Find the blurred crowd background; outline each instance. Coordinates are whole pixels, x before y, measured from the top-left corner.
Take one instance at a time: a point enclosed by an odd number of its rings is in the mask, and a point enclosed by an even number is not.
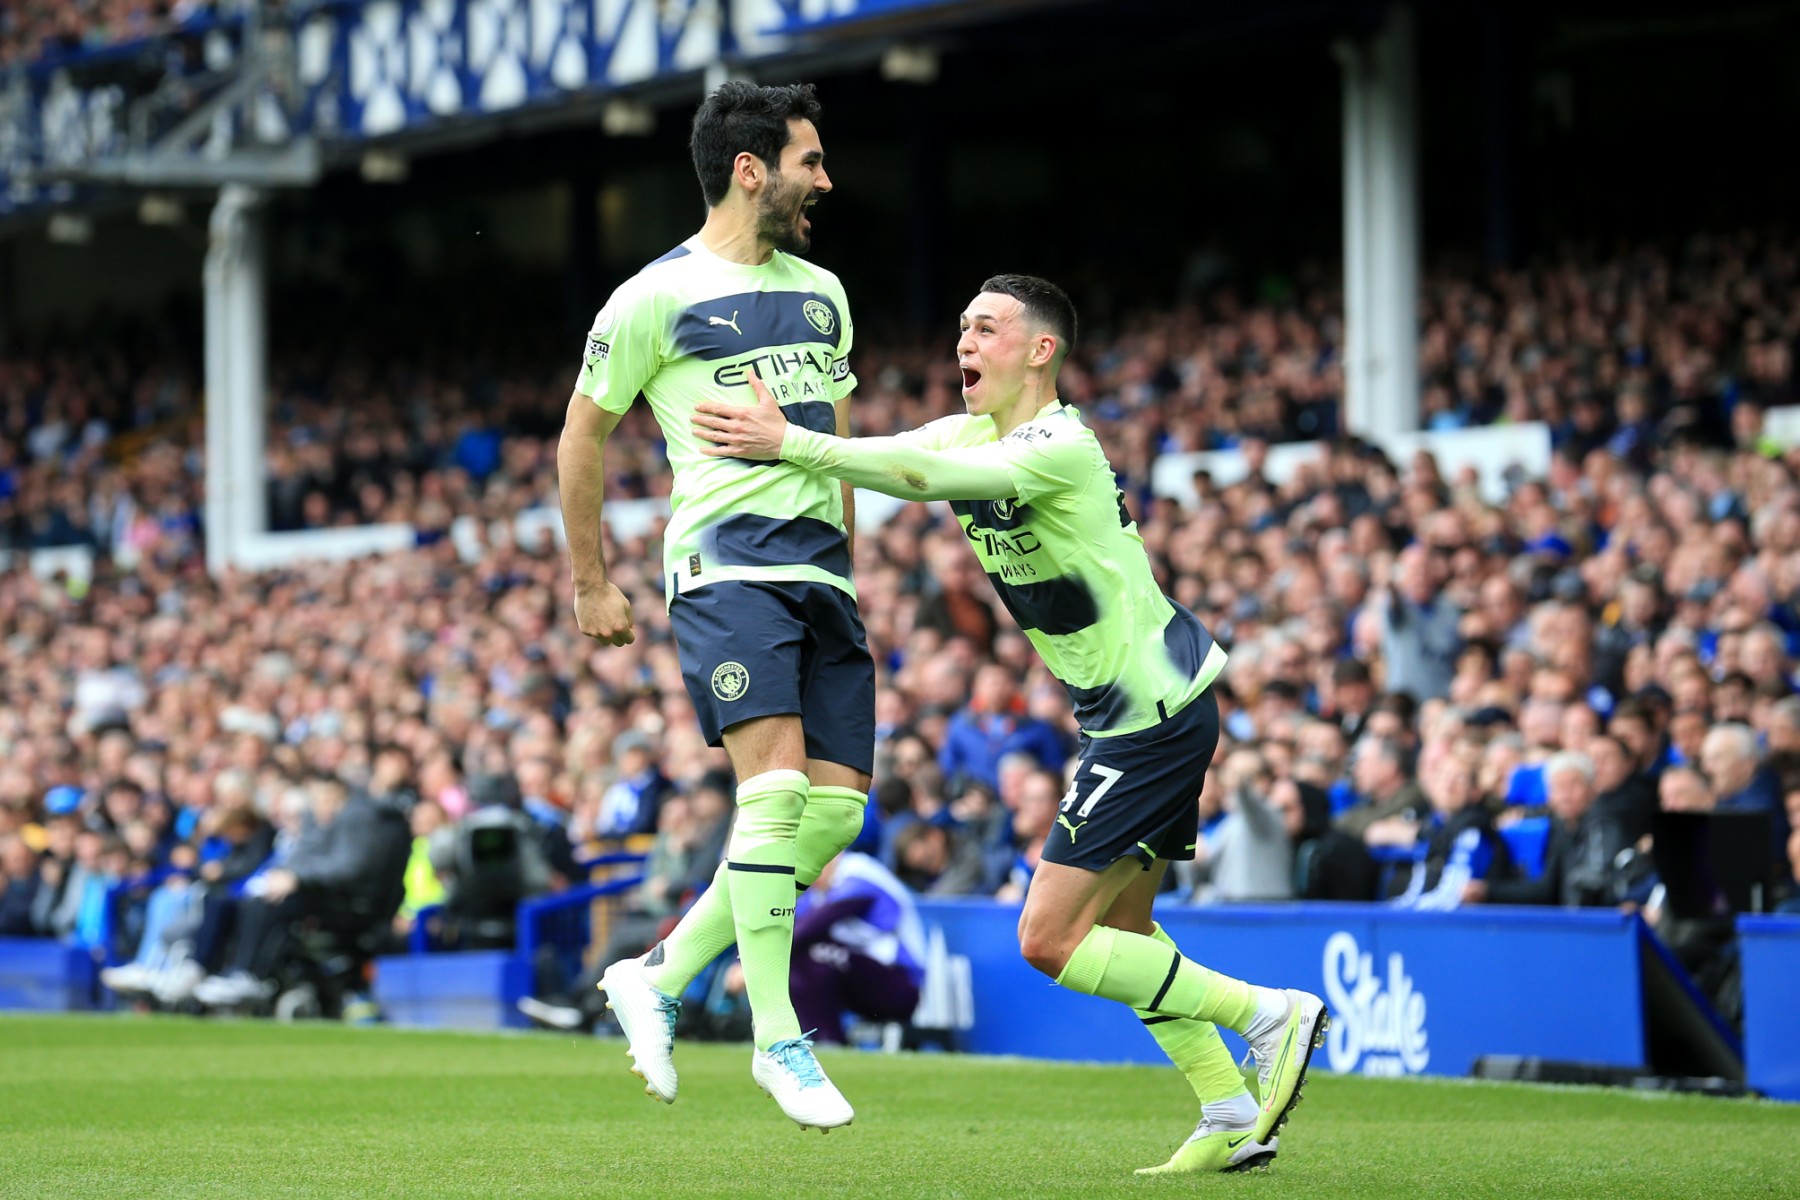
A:
[[[1800,248],[1783,235],[1737,231],[1471,278],[1431,277],[1420,354],[1430,425],[1544,420],[1555,446],[1546,478],[1515,477],[1502,504],[1421,454],[1400,463],[1337,430],[1339,314],[1328,286],[1262,305],[1221,290],[1188,307],[1135,314],[1079,347],[1061,383],[1106,444],[1162,583],[1232,650],[1221,691],[1227,736],[1200,804],[1207,830],[1197,863],[1170,876],[1182,903],[1327,897],[1444,906],[1480,902],[1650,906],[1660,899],[1649,841],[1657,810],[1762,812],[1777,899],[1799,868],[1800,453],[1766,434],[1766,410],[1794,399]],[[405,885],[385,899],[373,882],[363,916],[402,900],[394,934],[457,887],[456,830],[491,809],[525,833],[534,865],[520,895],[582,880],[584,859],[631,838],[657,856],[628,928],[646,942],[712,874],[729,814],[729,764],[698,735],[659,593],[660,521],[607,541],[606,558],[636,607],[637,643],[603,649],[574,630],[567,569],[550,530],[517,537],[518,514],[555,505],[554,450],[571,371],[551,357],[530,373],[312,352],[276,362],[267,500],[275,529],[403,520],[419,530],[413,549],[355,561],[208,577],[201,557],[201,428],[191,363],[147,335],[104,330],[0,358],[0,549],[85,546],[97,554],[92,578],[33,575],[21,553],[0,579],[0,933],[68,938],[129,959],[154,894],[211,883],[237,900],[206,929],[202,886],[176,916],[194,955],[178,986],[241,1001],[273,973],[272,935],[241,918],[373,872]],[[944,506],[913,503],[855,539],[859,601],[879,667],[877,774],[862,849],[921,894],[1022,896],[1055,813],[1077,737],[1068,701],[994,598]],[[891,433],[958,408],[949,341],[858,348],[857,431]],[[654,422],[637,408],[608,445],[607,484],[615,502],[666,496],[669,474]],[[1160,454],[1236,448],[1249,473],[1227,487],[1200,476],[1193,508],[1151,495],[1149,475]],[[1269,443],[1322,433],[1316,458],[1278,485],[1261,471]],[[346,862],[320,834],[347,812],[392,844]],[[158,927],[144,967],[171,944]]]
[[[1775,131],[1792,123],[1800,6],[1648,0],[1629,15],[1581,1],[1409,6],[1417,60],[1420,426],[1435,431],[1544,425],[1550,462],[1487,481],[1418,452],[1397,459],[1349,432],[1342,246],[1348,49],[1370,50],[1382,6],[1134,0],[1129,5],[959,6],[955,33],[900,49],[858,30],[817,62],[833,178],[814,257],[842,276],[856,317],[854,431],[888,434],[961,409],[952,345],[961,278],[1019,269],[1054,275],[1081,305],[1083,336],[1058,385],[1100,435],[1162,584],[1231,650],[1219,691],[1227,732],[1204,794],[1198,859],[1170,874],[1168,904],[1330,899],[1436,908],[1497,903],[1643,910],[1729,1017],[1736,1007],[1730,923],[1693,915],[1667,853],[1704,819],[1732,832],[1732,868],[1765,908],[1800,904],[1800,445],[1789,435],[1800,400],[1800,243]],[[597,1020],[580,968],[651,942],[713,874],[731,812],[729,764],[701,742],[671,643],[658,565],[669,474],[660,432],[640,405],[607,444],[608,564],[636,607],[637,643],[604,649],[578,636],[556,525],[555,450],[586,324],[612,286],[691,231],[699,210],[683,146],[691,92],[575,87],[493,115],[446,6],[398,6],[337,42],[304,23],[355,5],[215,0],[0,0],[0,936],[59,940],[93,951],[112,993],[148,1003],[235,1008],[273,1003],[298,981],[356,989],[360,963],[381,950],[513,946],[519,903],[573,893],[627,853],[648,856],[581,963],[540,971],[534,1018],[573,1028]],[[803,907],[803,986],[829,990],[849,917],[874,927],[890,996],[922,982],[915,895],[1022,897],[1079,745],[1067,698],[996,601],[944,505],[871,506],[854,553],[859,602],[879,668],[877,769],[863,837]],[[75,168],[153,144],[197,116],[238,167],[273,162],[284,120],[311,121],[328,154],[316,182],[267,193],[267,518],[274,533],[403,525],[412,544],[355,560],[207,573],[201,277],[212,188],[131,188]],[[1030,124],[968,116],[993,97],[1030,97]],[[690,1011],[731,1026],[728,967]],[[1225,452],[1171,498],[1169,467],[1195,451]],[[1044,91],[1040,64],[1080,58],[1082,86]],[[206,108],[261,69],[247,117]],[[550,22],[559,7],[485,5],[482,19]],[[354,123],[382,107],[414,124],[373,141]],[[1272,447],[1311,444],[1294,469]]]
[[[0,66],[51,63],[80,53],[111,49],[191,26],[214,13],[217,0],[5,0],[0,5]]]

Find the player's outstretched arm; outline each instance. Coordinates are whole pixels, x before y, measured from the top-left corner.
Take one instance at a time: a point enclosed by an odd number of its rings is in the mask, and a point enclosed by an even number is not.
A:
[[[599,407],[593,400],[577,391],[572,394],[557,452],[559,494],[575,592],[575,613],[579,630],[585,635],[615,646],[630,644],[635,638],[630,602],[608,578],[601,546],[604,446],[622,416]]]
[[[839,438],[789,423],[760,379],[752,377],[749,383],[756,398],[753,404],[740,406],[706,402],[697,406],[693,424],[696,435],[712,444],[708,456],[745,458],[761,461],[782,459],[861,487],[909,500],[958,499],[1001,499],[1016,496],[1018,488],[1006,466],[1005,451],[1000,445],[947,449],[929,448],[908,440],[889,437]]]

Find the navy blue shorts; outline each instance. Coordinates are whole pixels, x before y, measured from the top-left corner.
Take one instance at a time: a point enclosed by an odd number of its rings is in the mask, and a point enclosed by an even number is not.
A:
[[[1198,838],[1198,798],[1221,735],[1217,699],[1206,691],[1172,717],[1148,729],[1115,737],[1082,739],[1078,772],[1043,848],[1043,860],[1100,873],[1124,857],[1136,855],[1147,869],[1156,860],[1193,860]]]
[[[721,746],[723,730],[746,720],[773,715],[800,714],[808,757],[872,773],[875,679],[863,625],[852,597],[832,586],[813,582],[722,581],[676,596],[669,611],[686,685],[708,745]]]

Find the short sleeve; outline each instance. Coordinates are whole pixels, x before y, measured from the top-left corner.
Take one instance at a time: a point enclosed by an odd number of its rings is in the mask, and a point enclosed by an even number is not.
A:
[[[591,398],[600,408],[613,413],[625,413],[660,365],[660,325],[652,297],[627,284],[618,288],[597,315],[586,340],[576,391]]]
[[[1048,497],[1078,494],[1086,487],[1094,471],[1095,461],[1091,436],[1084,428],[1062,428],[1034,422],[1013,431],[998,442],[1005,467],[1015,486],[1017,501],[1027,505]]]

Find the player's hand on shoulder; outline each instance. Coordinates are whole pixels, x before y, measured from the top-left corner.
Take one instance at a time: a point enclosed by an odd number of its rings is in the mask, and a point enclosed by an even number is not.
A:
[[[630,601],[616,585],[608,581],[595,587],[576,590],[574,609],[578,627],[581,633],[598,641],[615,646],[628,645],[636,639]]]
[[[788,424],[787,419],[762,380],[752,374],[749,384],[754,400],[748,405],[729,404],[707,401],[696,406],[692,424],[695,435],[711,445],[704,453],[713,457],[733,457],[764,461],[778,459]]]

